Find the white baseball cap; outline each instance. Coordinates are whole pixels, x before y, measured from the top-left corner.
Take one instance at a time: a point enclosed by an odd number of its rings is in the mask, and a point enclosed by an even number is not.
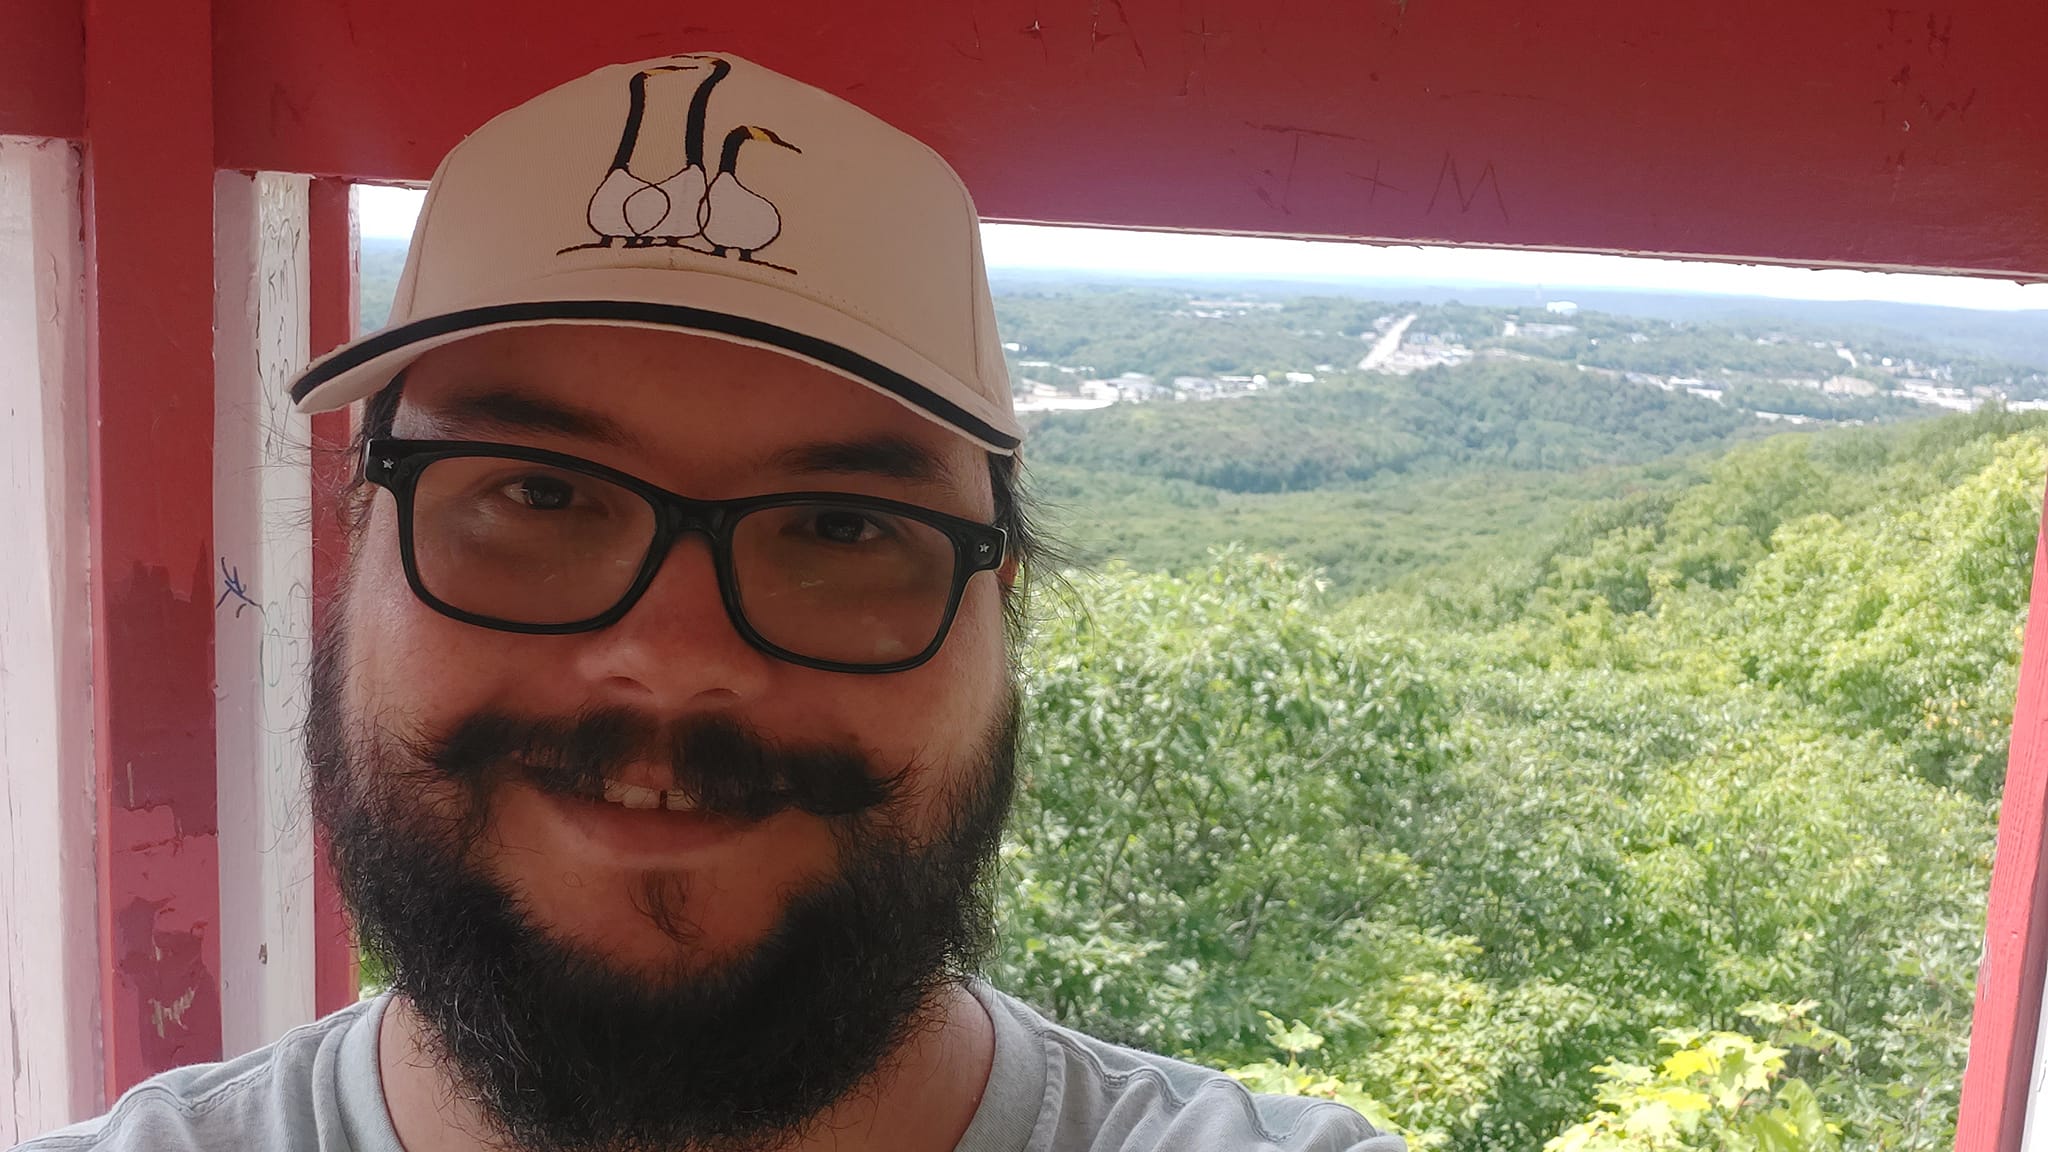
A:
[[[574,324],[679,329],[790,354],[875,389],[998,453],[1013,453],[1021,441],[986,277],[976,210],[957,174],[925,145],[843,100],[727,53],[695,53],[607,67],[557,87],[490,120],[451,150],[432,179],[385,329],[342,346],[309,366],[289,390],[301,412],[330,411],[377,392],[425,351],[484,332],[529,325]]]

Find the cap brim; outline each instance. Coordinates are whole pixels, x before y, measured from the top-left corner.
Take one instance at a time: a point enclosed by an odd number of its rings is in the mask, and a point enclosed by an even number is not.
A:
[[[290,395],[300,412],[333,410],[375,393],[426,351],[487,332],[519,327],[571,324],[681,330],[792,355],[883,393],[996,453],[1012,454],[1021,443],[1021,430],[1011,414],[995,412],[974,390],[905,345],[845,313],[799,295],[740,277],[661,269],[604,269],[550,276],[502,298],[433,314],[362,337],[317,360],[290,386]]]

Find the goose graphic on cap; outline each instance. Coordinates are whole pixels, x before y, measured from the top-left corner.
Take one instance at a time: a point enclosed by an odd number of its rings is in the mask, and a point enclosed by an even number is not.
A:
[[[714,57],[640,70],[630,78],[628,113],[612,163],[588,204],[587,219],[600,247],[622,242],[630,246],[655,242],[678,243],[701,235],[700,217],[708,180],[704,157],[704,135],[710,92],[732,69],[728,61]],[[652,125],[648,123],[649,81],[695,76],[686,108],[672,118],[657,114]],[[664,134],[681,138],[683,167],[658,180],[646,174],[674,151],[657,146]],[[657,96],[676,93],[675,84],[661,84]]]
[[[1021,441],[987,283],[977,212],[958,175],[927,146],[846,101],[730,54],[699,52],[611,66],[563,84],[489,120],[446,154],[429,187],[386,328],[345,345],[312,364],[290,387],[300,411],[323,412],[368,397],[431,348],[504,328],[561,323],[676,329],[782,352],[883,393],[994,452],[1013,453]]]
[[[735,127],[727,136],[722,152],[718,175],[707,188],[699,213],[702,237],[713,246],[713,254],[722,256],[733,250],[742,261],[754,261],[754,253],[774,241],[781,231],[781,217],[774,204],[739,181],[735,168],[741,146],[750,140],[767,142],[795,151],[802,151],[767,129],[753,126]]]

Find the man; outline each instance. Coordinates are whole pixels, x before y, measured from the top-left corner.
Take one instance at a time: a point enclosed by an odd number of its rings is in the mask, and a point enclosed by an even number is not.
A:
[[[325,411],[364,398],[350,568],[316,661],[307,729],[314,809],[366,948],[390,967],[391,990],[231,1062],[170,1072],[127,1093],[105,1117],[30,1144],[35,1149],[678,1150],[1399,1149],[1350,1110],[1326,1101],[1252,1096],[1224,1076],[1067,1032],[970,976],[992,933],[986,883],[1013,785],[1017,708],[1008,662],[1033,535],[1016,485],[1019,442],[970,200],[951,169],[918,143],[832,97],[730,56],[699,54],[606,68],[501,115],[453,150],[434,178],[387,330],[334,352],[293,386],[302,408]]]

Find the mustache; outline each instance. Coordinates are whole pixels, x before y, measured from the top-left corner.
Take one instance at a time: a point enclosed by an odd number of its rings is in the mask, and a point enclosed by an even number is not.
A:
[[[747,820],[759,820],[793,808],[823,817],[847,817],[896,804],[905,790],[906,771],[880,774],[858,748],[841,745],[781,746],[731,717],[707,717],[668,723],[626,709],[598,709],[567,717],[528,717],[490,709],[472,713],[442,735],[423,741],[413,750],[424,766],[479,790],[506,780],[520,780],[548,793],[600,799],[605,779],[642,760],[670,766],[672,788],[684,791],[701,811]]]

